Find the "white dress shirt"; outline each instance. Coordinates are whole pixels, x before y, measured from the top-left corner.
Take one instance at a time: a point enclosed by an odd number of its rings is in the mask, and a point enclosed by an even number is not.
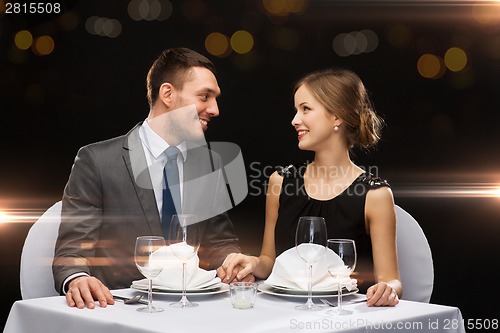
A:
[[[156,200],[157,207],[161,217],[163,198],[164,179],[163,172],[164,167],[167,161],[167,157],[164,153],[165,151],[170,145],[151,129],[146,119],[139,129],[139,134],[144,150],[147,163]],[[183,183],[183,163],[185,162],[187,153],[186,142],[184,141],[177,146],[181,153],[177,158],[177,162],[179,174],[181,205],[182,205]]]

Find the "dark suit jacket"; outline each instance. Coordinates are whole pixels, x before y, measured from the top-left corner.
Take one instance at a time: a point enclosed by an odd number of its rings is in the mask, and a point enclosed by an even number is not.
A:
[[[86,146],[80,149],[75,160],[62,200],[62,218],[53,265],[54,278],[56,290],[61,291],[64,280],[73,273],[84,272],[98,278],[110,289],[129,288],[132,281],[143,278],[135,266],[134,251],[136,237],[143,235],[162,235],[162,228],[143,148],[139,135],[139,124],[126,135]],[[201,268],[210,269],[217,268],[230,252],[240,252],[233,226],[226,213],[221,213],[202,222],[205,231],[199,253]],[[220,159],[209,156],[206,148],[189,149],[184,166],[185,178],[195,179],[197,174],[206,174],[220,169]],[[208,188],[207,184],[192,186],[192,182],[184,190],[183,199],[185,203],[203,202],[212,207],[214,202],[206,199],[215,199],[225,186],[225,182],[219,182],[215,188]],[[199,162],[210,158],[211,163]]]

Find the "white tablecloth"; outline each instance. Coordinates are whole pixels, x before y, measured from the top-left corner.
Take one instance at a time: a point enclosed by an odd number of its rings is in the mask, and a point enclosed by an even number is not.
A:
[[[354,311],[352,315],[338,317],[326,314],[327,309],[313,312],[296,310],[295,306],[306,301],[302,299],[281,297],[259,293],[254,308],[243,310],[233,309],[228,293],[206,296],[192,296],[188,298],[199,303],[199,307],[179,309],[170,307],[169,303],[176,301],[181,297],[154,294],[153,303],[164,308],[164,312],[150,314],[135,311],[142,304],[128,305],[116,300],[115,305],[104,308],[97,306],[94,310],[69,308],[64,297],[53,297],[16,301],[12,307],[3,333],[65,333],[69,332],[74,333],[116,333],[215,332],[219,333],[228,332],[337,332],[375,332],[395,331],[444,333],[465,332],[460,310],[455,307],[405,301],[401,301],[396,307],[369,307],[364,303],[352,304],[344,307]],[[113,291],[115,295],[129,296],[139,293],[129,289]],[[362,295],[355,295],[352,297],[365,297]],[[349,300],[350,295],[344,299]]]

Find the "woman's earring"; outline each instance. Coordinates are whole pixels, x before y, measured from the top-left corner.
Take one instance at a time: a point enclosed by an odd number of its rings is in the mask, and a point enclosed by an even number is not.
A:
[[[339,128],[339,126],[334,126],[333,130],[336,132],[338,132]]]

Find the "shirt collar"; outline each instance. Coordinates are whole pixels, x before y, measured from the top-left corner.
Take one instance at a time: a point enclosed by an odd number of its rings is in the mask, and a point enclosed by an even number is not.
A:
[[[140,136],[141,140],[154,158],[158,159],[170,145],[165,141],[156,133],[155,133],[148,124],[147,118],[142,124],[140,128]],[[187,155],[187,146],[186,141],[182,141],[179,145],[175,146],[180,150],[183,160],[185,162]]]

